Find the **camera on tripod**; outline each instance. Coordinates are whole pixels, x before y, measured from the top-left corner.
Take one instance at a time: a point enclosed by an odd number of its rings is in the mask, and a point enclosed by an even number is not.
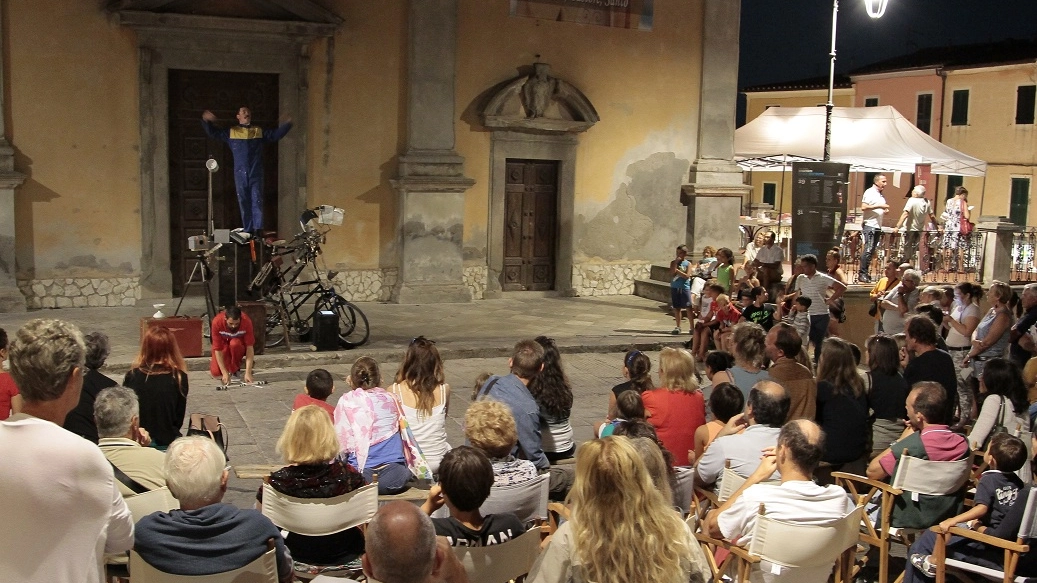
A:
[[[203,234],[204,235],[197,235],[188,237],[187,241],[189,250],[193,252],[204,252],[209,250],[212,246],[208,236]]]

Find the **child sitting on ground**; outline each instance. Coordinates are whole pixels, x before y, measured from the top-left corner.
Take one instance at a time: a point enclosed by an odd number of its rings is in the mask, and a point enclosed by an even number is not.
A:
[[[717,284],[711,284],[706,287],[702,301],[699,320],[693,326],[692,351],[699,361],[705,360],[713,330],[717,329],[720,324],[715,318],[716,314],[715,298],[724,293],[722,287]]]
[[[1015,540],[1022,520],[1022,510],[1026,504],[1026,488],[1015,472],[1023,466],[1027,456],[1026,446],[1022,440],[1007,433],[994,434],[984,458],[990,469],[983,473],[977,486],[974,506],[965,512],[941,522],[931,530],[926,531],[909,549],[909,564],[905,573],[905,583],[923,580],[922,576],[932,579],[936,574],[936,565],[930,561],[939,532],[944,533],[954,526],[964,526],[990,536],[1008,540]],[[983,544],[958,536],[951,536],[947,544],[947,557],[978,564],[992,561],[996,565],[1004,561],[1002,551],[988,553]]]
[[[714,332],[714,340],[715,344],[719,349],[731,352],[731,347],[728,345],[730,336],[732,332],[732,326],[740,320],[742,311],[733,305],[729,297],[725,294],[721,294],[716,298],[715,302],[717,306],[716,313],[716,320],[719,324]]]
[[[628,390],[623,392],[617,397],[616,402],[617,416],[604,422],[600,423],[596,426],[595,433],[598,438],[602,438],[612,435],[617,425],[625,421],[640,419],[645,420],[645,412],[643,402],[640,393],[634,390]]]
[[[325,369],[318,368],[310,372],[307,376],[304,387],[304,393],[298,394],[293,403],[293,411],[309,405],[316,405],[326,410],[333,419],[335,408],[326,401],[334,391],[334,383],[332,375]]]
[[[504,543],[524,533],[526,529],[516,516],[510,513],[499,513],[482,516],[479,509],[488,497],[494,481],[493,469],[488,458],[482,451],[470,446],[460,446],[445,453],[439,468],[439,484],[432,487],[422,508],[430,516],[445,504],[449,510],[450,517],[432,519],[436,535],[446,537],[451,546],[481,547]]]

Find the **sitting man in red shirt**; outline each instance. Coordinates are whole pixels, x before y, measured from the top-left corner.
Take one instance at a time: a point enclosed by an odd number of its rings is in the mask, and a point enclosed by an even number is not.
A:
[[[228,307],[214,318],[211,325],[211,336],[212,352],[210,370],[212,376],[221,378],[224,385],[229,384],[232,375],[237,375],[241,368],[242,358],[245,360],[244,382],[249,383],[253,382],[252,372],[254,359],[254,344],[255,340],[252,321],[246,316],[237,305]]]

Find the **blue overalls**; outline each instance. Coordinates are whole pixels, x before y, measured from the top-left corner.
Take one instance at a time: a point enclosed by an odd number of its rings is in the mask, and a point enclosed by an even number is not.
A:
[[[254,234],[263,228],[263,150],[265,142],[276,142],[285,136],[292,127],[291,122],[283,124],[272,131],[264,132],[262,128],[255,126],[236,126],[226,129],[222,129],[203,119],[201,124],[209,137],[227,142],[231,150],[234,162],[234,180],[244,230]]]

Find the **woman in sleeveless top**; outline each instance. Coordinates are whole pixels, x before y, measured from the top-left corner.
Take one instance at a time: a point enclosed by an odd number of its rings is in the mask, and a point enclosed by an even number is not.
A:
[[[434,342],[421,335],[411,341],[390,390],[400,400],[404,414],[432,472],[437,472],[441,459],[450,448],[447,438],[445,425],[450,397],[450,386],[445,383],[443,364]]]
[[[900,371],[899,348],[894,338],[884,334],[878,334],[867,338],[865,345],[868,365],[867,400],[872,422],[871,433],[872,450],[870,458],[874,458],[899,439],[903,432],[907,415],[906,410],[906,400],[910,388]]]
[[[946,200],[944,214],[943,235],[941,247],[943,251],[945,268],[961,269],[961,254],[968,245],[967,236],[962,236],[960,230],[962,217],[967,221],[971,218],[967,200],[968,191],[963,186],[957,186],[952,196]],[[949,261],[953,255],[956,262]]]
[[[573,431],[570,421],[570,415],[573,403],[572,389],[561,365],[561,356],[553,339],[540,335],[534,340],[544,348],[543,366],[540,373],[529,380],[528,388],[530,393],[539,406],[542,435],[542,445],[544,453],[551,463],[564,459],[572,458],[575,452],[575,443]]]
[[[1011,288],[1004,282],[994,281],[988,291],[988,298],[992,307],[980,321],[972,335],[972,347],[963,362],[967,366],[971,364],[973,371],[972,377],[977,379],[982,378],[984,363],[992,358],[1001,357],[1006,351],[1010,338],[1010,329],[1014,321],[1014,316],[1008,306],[1013,294]]]
[[[727,370],[718,372],[714,375],[713,380],[714,385],[724,382],[728,382],[738,387],[746,398],[753,385],[762,380],[770,380],[769,373],[762,368],[766,334],[761,326],[752,322],[740,322],[733,327],[732,335],[735,364]]]
[[[980,321],[980,310],[978,303],[982,296],[982,288],[974,283],[961,282],[954,288],[953,303],[949,316],[943,323],[947,330],[946,342],[956,370],[958,399],[960,414],[959,425],[963,426],[969,424],[976,414],[976,404],[971,382],[962,376],[961,371],[966,366],[962,363],[972,347],[971,338]]]
[[[981,410],[967,439],[974,450],[980,450],[985,448],[997,427],[1003,427],[1005,432],[1018,437],[1029,431],[1029,423],[1027,390],[1019,367],[1008,358],[994,358],[987,362],[980,380],[980,394],[983,399]],[[1029,483],[1031,476],[1031,464],[1028,460],[1017,473],[1024,483]]]

